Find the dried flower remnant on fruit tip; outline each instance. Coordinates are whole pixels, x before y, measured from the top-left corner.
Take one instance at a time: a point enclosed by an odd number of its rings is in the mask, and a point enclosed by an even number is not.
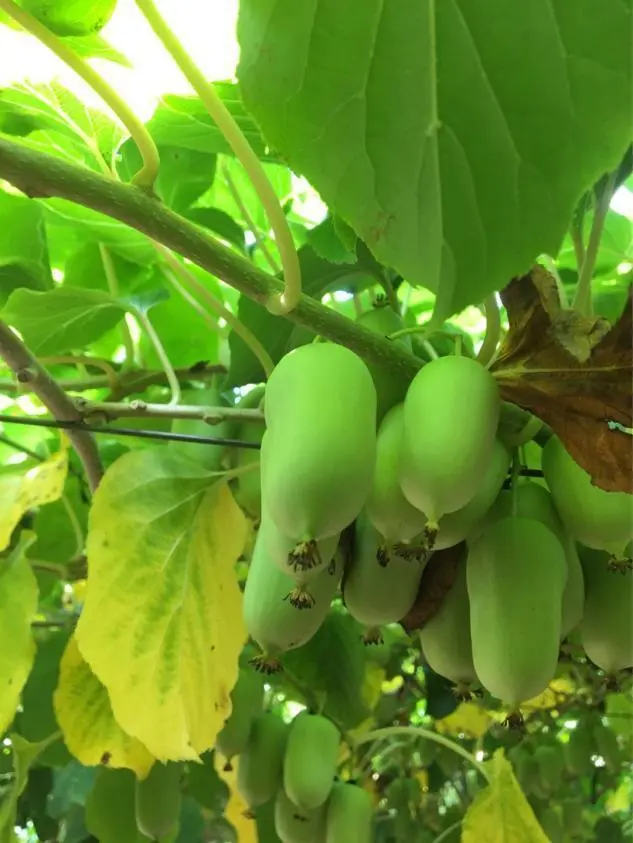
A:
[[[311,570],[321,564],[321,558],[317,542],[313,539],[305,541],[299,542],[295,547],[288,555],[288,564],[295,572]]]
[[[315,604],[315,599],[307,591],[305,585],[297,585],[284,599],[286,600],[296,609],[300,611],[307,610],[313,608]]]
[[[281,662],[277,659],[265,653],[250,659],[249,663],[256,671],[265,675],[272,675],[281,672],[282,668]]]

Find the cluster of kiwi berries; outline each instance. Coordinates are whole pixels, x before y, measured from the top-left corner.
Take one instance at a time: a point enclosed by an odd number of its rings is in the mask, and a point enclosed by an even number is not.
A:
[[[276,832],[282,843],[350,843],[367,843],[371,840],[373,808],[370,794],[352,781],[342,781],[336,777],[341,738],[338,728],[327,718],[320,714],[302,710],[289,724],[276,712],[263,709],[264,687],[261,675],[242,665],[231,696],[232,711],[216,741],[216,749],[226,760],[227,769],[237,759],[236,787],[248,806],[249,815],[256,816],[258,809],[272,804]]]
[[[611,677],[633,666],[633,578],[629,560],[633,535],[633,495],[599,490],[554,435],[542,449],[534,444],[543,478],[514,477],[511,489],[504,489],[514,456],[503,440],[499,423],[501,400],[494,376],[465,350],[428,360],[408,385],[394,373],[368,365],[349,349],[330,342],[315,342],[292,350],[277,364],[267,384],[248,393],[238,406],[251,408],[263,405],[266,425],[244,424],[231,434],[261,443],[261,450],[239,450],[232,463],[241,466],[261,458],[260,469],[239,475],[235,491],[238,502],[259,524],[245,587],[243,609],[247,630],[263,651],[254,664],[264,672],[278,670],[282,653],[305,644],[318,631],[339,589],[348,612],[366,628],[366,641],[378,641],[380,627],[403,620],[417,599],[425,566],[436,551],[463,546],[456,581],[436,614],[419,633],[425,661],[464,693],[482,687],[512,709],[543,691],[556,673],[561,642],[568,638],[580,642],[590,660]],[[364,326],[386,335],[402,328],[402,320],[390,307],[380,307],[359,317]],[[216,450],[201,444],[199,458],[209,460]],[[393,341],[407,345],[410,335]]]
[[[415,601],[425,565],[434,552],[466,542],[456,581],[436,616],[419,633],[423,654],[432,668],[465,691],[482,686],[513,709],[543,691],[555,675],[561,641],[578,630],[588,658],[610,675],[633,665],[633,579],[625,561],[633,535],[633,496],[597,489],[555,436],[549,439],[542,452],[543,481],[518,477],[509,491],[503,488],[514,456],[498,435],[501,402],[494,376],[468,355],[453,354],[429,361],[415,376],[402,400],[389,409],[377,425],[379,395],[371,371],[355,353],[337,344],[317,342],[294,350],[281,359],[267,383],[264,401],[266,429],[261,442],[261,518],[244,593],[244,616],[249,633],[263,650],[256,666],[271,671],[279,667],[279,655],[308,641],[321,625],[340,586],[347,611],[367,629],[366,640],[377,640],[381,626],[402,620]]]

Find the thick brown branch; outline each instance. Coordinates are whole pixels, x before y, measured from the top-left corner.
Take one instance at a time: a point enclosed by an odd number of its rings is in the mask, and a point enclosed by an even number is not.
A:
[[[0,356],[15,373],[19,383],[27,384],[53,415],[59,420],[81,421],[81,415],[61,388],[7,325],[0,321]],[[103,471],[97,447],[93,438],[87,431],[69,430],[67,434],[84,467],[90,487],[94,492],[102,476]]]
[[[264,272],[214,239],[202,229],[176,214],[138,188],[123,184],[82,167],[66,163],[61,159],[26,147],[18,142],[0,138],[0,176],[31,197],[56,197],[65,199],[103,213],[130,226],[172,249],[264,306],[273,292],[281,292],[283,285],[280,280]],[[371,363],[386,367],[396,376],[413,377],[423,362],[397,345],[304,295],[299,304],[286,318],[351,349]]]

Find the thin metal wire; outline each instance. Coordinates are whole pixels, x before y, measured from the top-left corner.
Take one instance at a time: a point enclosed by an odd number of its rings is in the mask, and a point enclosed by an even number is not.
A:
[[[215,445],[221,445],[247,449],[260,449],[260,443],[235,439],[214,437],[206,437],[167,431],[157,431],[129,428],[122,428],[105,425],[92,425],[82,422],[4,415],[0,414],[0,423],[7,424],[14,424],[59,429],[81,430],[92,433],[171,441],[175,441]]]
[[[94,433],[116,435],[167,441],[176,441],[215,445],[222,445],[246,449],[260,450],[260,443],[256,442],[216,437],[206,437],[162,431],[156,431],[113,427],[105,425],[90,425],[83,422],[57,420],[27,417],[19,417],[0,414],[0,423],[26,425],[62,429],[78,429]],[[520,476],[533,477],[543,477],[542,470],[522,467],[519,472]],[[509,488],[510,478],[508,477],[504,484],[504,489]]]

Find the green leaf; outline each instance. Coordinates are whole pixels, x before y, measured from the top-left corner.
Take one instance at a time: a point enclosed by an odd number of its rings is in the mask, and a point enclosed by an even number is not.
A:
[[[88,147],[65,134],[56,131],[38,130],[28,132],[28,136],[19,138],[19,142],[26,147],[60,158],[67,163],[84,166],[95,169],[96,165],[94,158]]]
[[[614,211],[608,211],[606,218],[594,269],[594,277],[615,275],[618,265],[627,262],[633,262],[633,220]],[[576,256],[571,238],[568,234],[556,259],[558,269],[570,269],[578,272]],[[583,232],[583,240],[587,244],[594,218],[594,214],[587,214],[584,221]]]
[[[511,763],[505,758],[503,749],[498,749],[491,760],[485,763],[489,778],[488,786],[479,792],[469,807],[463,821],[462,839],[463,843],[531,843],[548,843],[548,839],[541,828],[514,775]]]
[[[49,289],[52,285],[48,257],[46,235],[42,210],[36,203],[29,199],[11,194],[0,190],[0,218],[2,222],[0,229],[0,270],[2,281],[1,296],[21,285],[17,282],[7,290],[4,282],[11,278],[23,280],[25,286],[41,290]]]
[[[38,592],[35,578],[25,553],[33,543],[35,537],[32,532],[22,531],[14,548],[6,555],[0,557],[0,628],[7,631],[7,638],[0,651],[0,676],[4,679],[0,686],[0,736],[4,733],[13,720],[20,698],[21,693],[31,669],[35,655],[35,645],[32,634],[31,625],[37,611]]]
[[[112,770],[103,768],[98,771],[93,788],[86,802],[85,820],[88,831],[102,843],[140,843],[149,839],[140,833],[136,824],[135,798],[136,777],[132,771],[122,769]]]
[[[69,764],[62,768],[54,771],[54,779],[53,790],[49,799],[49,809],[52,816],[59,818],[67,815],[73,805],[83,807],[93,787],[97,771],[94,767],[86,767],[73,758]]]
[[[82,245],[68,256],[63,266],[64,278],[64,285],[76,288],[87,288],[96,290],[109,291],[109,286],[105,273],[104,266],[99,244],[94,242],[89,242]],[[124,296],[128,295],[154,277],[155,271],[154,266],[144,266],[128,261],[117,254],[110,253],[120,293]]]
[[[350,248],[349,243],[344,243],[340,236],[335,218],[328,216],[322,223],[316,226],[307,233],[307,242],[319,257],[333,264],[353,264],[356,260],[356,239],[355,234]]]
[[[325,698],[323,713],[346,729],[352,728],[368,717],[370,712],[362,698],[362,690],[365,676],[366,658],[365,646],[362,641],[362,627],[347,614],[342,611],[332,610],[315,636],[305,645],[284,655],[282,661],[284,670],[288,675],[291,687],[294,679],[300,689],[307,689],[312,696]]]
[[[271,357],[274,363],[278,362],[284,354],[294,326],[287,320],[272,314],[265,308],[246,296],[240,295],[237,316],[244,327],[251,331],[262,344]],[[251,350],[235,331],[229,333],[230,365],[226,383],[227,389],[251,383],[259,383],[265,379],[265,374],[261,365]]]
[[[0,90],[0,115],[12,115],[14,120],[21,120],[23,127],[22,135],[38,129],[58,132],[64,135],[75,144],[88,150],[92,156],[92,166],[97,169],[110,159],[113,151],[123,136],[123,129],[111,117],[103,112],[88,107],[74,94],[56,81],[36,84],[25,82]]]
[[[185,796],[182,802],[181,814],[180,816],[178,832],[172,839],[177,843],[205,843],[209,838],[206,836],[207,826],[205,819],[201,811],[200,807],[194,799]],[[171,843],[167,839],[164,843]]]
[[[158,145],[174,146],[204,153],[224,153],[230,155],[234,153],[200,99],[195,96],[169,95],[164,96],[146,127]],[[255,122],[244,108],[238,86],[228,82],[214,82],[214,88],[258,156],[266,160],[276,160],[276,156],[267,149]]]
[[[45,209],[48,230],[54,232],[56,228],[72,228],[75,234],[80,233],[83,241],[101,242],[129,261],[142,265],[154,262],[157,255],[149,239],[135,230],[103,214],[62,199],[37,200]]]
[[[302,277],[303,292],[318,299],[329,290],[362,286],[374,280],[369,273],[377,271],[377,266],[362,243],[358,246],[359,255],[353,262],[331,262],[319,256],[309,244],[298,250]],[[292,323],[280,317],[273,315],[265,308],[243,294],[239,299],[238,314],[239,321],[258,338],[276,364],[287,351],[294,332]],[[229,335],[230,365],[226,386],[232,387],[261,382],[265,377],[261,366],[250,349],[236,333],[232,331]],[[304,338],[313,334],[308,332],[301,334]],[[322,240],[328,235],[324,230]]]
[[[95,33],[83,36],[70,36],[65,38],[65,42],[71,47],[76,54],[85,58],[94,58],[115,63],[128,68],[132,66],[130,60],[122,53],[106,41],[101,34]]]
[[[155,186],[156,193],[168,207],[180,213],[186,210],[208,190],[214,180],[217,157],[215,153],[201,152],[181,145],[175,146],[159,145],[160,165],[159,174]],[[141,169],[142,159],[136,143],[130,138],[119,148],[117,168],[118,174],[123,180],[128,181]]]
[[[228,800],[229,790],[226,784],[219,776],[214,765],[214,752],[206,752],[201,757],[202,763],[189,764],[186,791],[200,806],[215,814],[221,814],[226,806]]]
[[[213,745],[230,707],[229,692],[236,680],[238,657],[246,637],[241,612],[241,596],[233,567],[246,541],[246,523],[227,486],[189,460],[175,458],[162,449],[129,452],[109,467],[93,499],[86,550],[91,563],[84,604],[76,632],[80,652],[108,691],[115,718],[126,733],[139,739],[155,757],[161,760],[193,758]]]
[[[378,259],[411,282],[438,293],[437,318],[443,319],[505,286],[511,277],[526,271],[540,253],[556,254],[580,193],[619,162],[630,139],[632,68],[630,59],[631,5],[620,0],[604,0],[596,16],[594,0],[545,0],[521,5],[471,0],[444,2],[353,0],[342,6],[323,0],[297,4],[290,0],[242,0],[238,30],[241,52],[238,76],[244,101],[261,127],[266,139],[315,186],[330,209],[349,223]],[[517,62],[519,44],[538,51]]]
[[[60,730],[53,706],[53,694],[58,682],[61,657],[65,649],[71,630],[70,624],[66,629],[54,633],[38,643],[33,667],[23,691],[21,703],[22,710],[18,713],[13,727],[22,737],[31,742],[41,741]],[[55,766],[62,766],[72,760],[63,742],[59,740],[48,748],[42,755],[41,762]]]
[[[172,365],[176,367],[189,367],[201,361],[217,361],[219,352],[219,335],[213,328],[177,291],[170,291],[168,296],[153,307],[151,313],[151,322],[159,336]],[[149,366],[160,368],[160,363],[154,347],[147,335],[143,334],[140,344],[141,353]]]
[[[236,246],[243,252],[245,248],[245,240],[243,228],[228,214],[220,209],[204,207],[189,208],[184,214],[186,218],[195,223],[208,229],[212,232],[218,235],[222,239]]]
[[[14,831],[16,820],[18,800],[26,785],[30,768],[51,742],[50,738],[38,743],[29,743],[18,735],[12,733],[10,737],[12,748],[14,776],[8,793],[4,794],[3,800],[0,804],[0,843],[17,843],[17,838]]]
[[[215,179],[209,191],[200,201],[200,206],[217,208],[226,212],[245,229],[252,230],[253,225],[260,237],[264,237],[270,249],[276,255],[276,247],[269,235],[270,225],[266,212],[251,180],[240,161],[235,158],[220,155]],[[288,167],[265,160],[262,165],[267,178],[280,202],[284,202],[292,191],[292,178]],[[264,268],[270,269],[267,263]]]
[[[21,5],[55,34],[61,36],[82,36],[97,32],[104,27],[111,17],[117,4],[117,0],[21,0]]]
[[[62,354],[75,349],[81,349],[93,342],[121,321],[125,312],[121,304],[107,294],[96,290],[72,288],[65,285],[43,293],[26,290],[17,290],[12,293],[2,312],[3,318],[18,330],[33,353],[40,355]]]

